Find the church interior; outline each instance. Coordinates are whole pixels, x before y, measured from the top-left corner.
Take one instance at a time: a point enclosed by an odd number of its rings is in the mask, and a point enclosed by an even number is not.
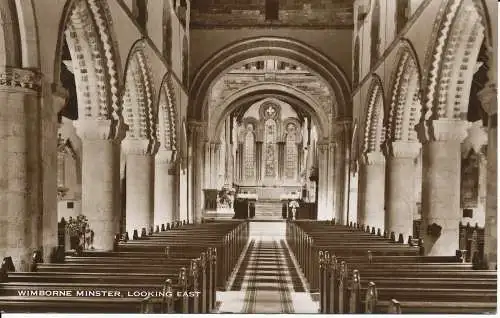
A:
[[[12,313],[214,313],[432,314],[497,313],[497,2],[489,0],[1,0],[0,5],[0,197],[0,312]]]

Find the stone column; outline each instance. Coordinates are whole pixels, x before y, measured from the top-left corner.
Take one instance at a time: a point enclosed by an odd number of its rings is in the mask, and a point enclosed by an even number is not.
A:
[[[328,181],[327,183],[328,175],[328,165],[327,167],[328,159],[328,144],[318,144],[318,189],[317,208],[318,212],[317,219],[320,220],[328,220],[330,215],[327,209],[327,201]]]
[[[385,227],[387,231],[395,233],[396,239],[402,233],[404,241],[407,242],[408,236],[412,235],[413,229],[413,220],[416,206],[415,185],[414,180],[417,172],[414,160],[418,156],[421,146],[419,142],[409,142],[395,141],[390,146],[391,152],[388,157],[388,169],[387,173],[388,181],[386,210],[385,221]]]
[[[385,156],[380,152],[370,152],[365,154],[360,166],[359,185],[358,189],[359,193],[358,200],[358,223],[367,226],[374,227],[383,231],[385,228],[384,220],[385,188]]]
[[[175,152],[168,150],[161,149],[155,156],[155,166],[154,189],[154,226],[171,222],[177,220],[177,202],[176,198],[177,192],[177,177],[176,179],[177,172]]]
[[[67,91],[61,88],[59,88],[54,91],[48,92],[49,85],[45,85],[42,102],[41,119],[42,123],[41,128],[41,148],[42,177],[43,181],[42,188],[43,221],[42,246],[43,256],[44,262],[50,262],[53,254],[58,244],[58,221],[57,206],[58,202],[57,197],[58,186],[57,173],[53,173],[57,170],[58,153],[57,149],[58,145],[58,127],[57,114],[65,105],[67,97]],[[52,98],[49,98],[50,94]]]
[[[498,154],[497,141],[498,136],[497,125],[497,94],[496,81],[491,81],[493,75],[496,80],[496,68],[492,69],[493,66],[489,66],[491,71],[488,74],[491,82],[489,82],[479,94],[483,109],[489,114],[488,123],[487,167],[486,203],[485,216],[485,231],[484,254],[484,265],[491,269],[496,269],[497,261],[497,173],[497,158]],[[496,60],[496,53],[494,53],[495,57],[489,55]],[[491,63],[494,65],[497,63]]]
[[[137,140],[126,138],[122,143],[122,148],[126,156],[126,230],[130,235],[136,228],[140,234],[143,227],[147,230],[153,225],[154,209],[154,172],[153,167],[154,153],[149,152],[149,140]]]
[[[16,271],[28,271],[32,252],[43,244],[42,236],[43,232],[41,185],[41,168],[40,123],[40,99],[38,95],[40,91],[40,84],[35,73],[27,70],[18,69],[2,66],[0,70],[2,78],[0,82],[0,231],[0,250],[3,257],[11,256]],[[54,166],[51,173],[56,175],[56,170]],[[53,191],[54,199],[56,200],[57,192]],[[57,137],[52,141],[57,144]]]
[[[459,246],[459,223],[461,219],[460,198],[461,152],[461,143],[467,135],[468,122],[460,120],[440,119],[431,122],[433,134],[432,139],[423,145],[422,214],[422,230],[424,234],[424,242],[425,254],[433,256],[437,255],[446,256],[454,255]]]
[[[206,125],[202,122],[189,122],[190,139],[190,143],[192,147],[192,176],[191,174],[192,182],[192,195],[190,196],[193,201],[192,209],[193,215],[193,221],[200,224],[203,214],[203,204],[204,196],[202,191],[204,172],[203,166],[204,162],[204,148],[203,146],[205,142],[206,132]]]
[[[82,213],[87,216],[90,228],[95,232],[93,247],[98,250],[112,250],[115,235],[119,229],[120,207],[120,140],[112,137],[113,125],[112,120],[86,119],[79,119],[75,124],[76,130],[82,141]]]
[[[336,163],[335,162],[335,158],[336,148],[334,143],[330,143],[328,146],[327,177],[327,207],[326,207],[329,219],[332,219],[335,215],[335,167]]]

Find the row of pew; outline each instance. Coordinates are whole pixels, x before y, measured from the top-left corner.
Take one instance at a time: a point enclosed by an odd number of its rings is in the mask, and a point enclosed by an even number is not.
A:
[[[208,313],[216,311],[216,291],[224,287],[248,239],[248,223],[243,221],[225,221],[199,224],[176,223],[157,231],[129,240],[127,234],[116,235],[114,251],[80,250],[66,253],[62,262],[48,264],[42,263],[39,252],[34,253],[30,272],[16,272],[9,257],[5,257],[1,267],[0,284],[0,310],[9,313],[23,312],[50,313]]]
[[[346,226],[336,224],[333,220],[319,222],[295,221],[287,223],[287,241],[308,281],[311,292],[319,293],[320,313],[410,313],[455,314],[488,313],[496,313],[497,291],[497,276],[495,270],[476,270],[462,253],[458,253],[454,256],[423,256],[424,253],[421,240],[418,245],[411,239],[406,243],[368,227],[355,225]]]

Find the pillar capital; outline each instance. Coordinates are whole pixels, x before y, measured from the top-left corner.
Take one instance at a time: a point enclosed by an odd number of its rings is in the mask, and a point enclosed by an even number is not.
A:
[[[395,158],[409,158],[413,159],[416,158],[419,153],[421,148],[421,143],[417,142],[397,141],[389,143],[390,147],[389,146],[390,151],[390,155],[394,157]]]
[[[434,120],[424,121],[418,124],[416,128],[418,130],[420,138],[423,143],[434,141],[456,141],[461,143],[467,136],[467,129],[470,127],[471,123],[464,120],[443,118]]]
[[[122,147],[123,151],[127,154],[134,155],[154,155],[157,151],[156,142],[145,139],[137,139],[125,138],[122,142]]]
[[[366,153],[362,156],[363,160],[363,164],[367,165],[384,164],[385,162],[385,158],[382,152],[378,151],[375,151]]]
[[[90,140],[99,140],[114,139],[112,133],[113,124],[112,120],[102,119],[80,119],[76,121],[75,120],[74,125],[78,134],[80,138]]]
[[[31,70],[25,69],[6,66],[0,66],[0,89],[9,88],[21,88],[31,90],[36,92],[40,91],[41,87],[41,82],[42,76],[37,72]]]

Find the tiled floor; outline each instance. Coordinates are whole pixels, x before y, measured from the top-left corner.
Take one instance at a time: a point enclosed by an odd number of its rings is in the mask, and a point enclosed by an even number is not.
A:
[[[318,313],[318,304],[312,301],[310,295],[306,292],[301,280],[292,260],[292,256],[285,243],[284,223],[274,222],[270,223],[261,222],[250,225],[250,232],[251,241],[244,257],[243,257],[229,290],[225,292],[218,292],[217,298],[221,301],[219,313]]]

